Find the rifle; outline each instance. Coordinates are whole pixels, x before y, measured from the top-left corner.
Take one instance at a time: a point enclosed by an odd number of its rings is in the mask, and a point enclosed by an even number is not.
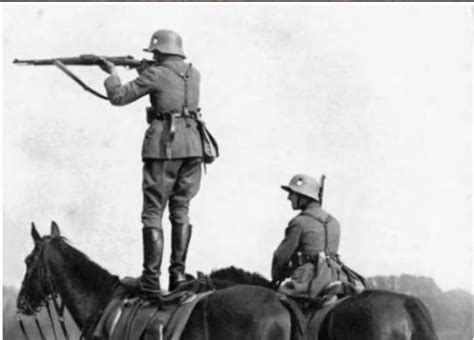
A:
[[[324,186],[326,177],[323,173],[323,175],[321,175],[320,181],[321,185],[319,190],[318,197],[321,207],[323,203]]]
[[[85,90],[103,99],[108,100],[109,98],[93,89],[87,85],[72,72],[68,69],[66,65],[75,66],[86,66],[101,65],[104,59],[111,62],[115,65],[131,68],[143,68],[152,65],[155,61],[146,59],[138,60],[130,56],[120,56],[116,57],[104,56],[99,56],[91,54],[86,54],[76,57],[45,59],[37,59],[25,60],[13,59],[14,64],[22,65],[45,66],[54,65],[56,66],[70,77],[76,82]]]

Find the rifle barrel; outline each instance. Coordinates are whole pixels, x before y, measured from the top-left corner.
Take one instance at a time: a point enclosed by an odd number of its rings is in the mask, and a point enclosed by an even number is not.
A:
[[[117,66],[137,67],[141,65],[142,61],[135,59],[131,56],[120,56],[116,57],[104,56],[100,56],[89,54],[85,55],[81,55],[78,57],[58,58],[52,59],[36,59],[26,60],[14,59],[13,62],[15,64],[22,65],[45,66],[49,65],[53,65],[56,60],[62,61],[60,62],[65,65],[82,66],[88,66],[97,65],[101,63],[101,57],[113,63]]]
[[[320,189],[318,194],[319,200],[319,202],[322,207],[324,192],[324,187],[326,176],[323,174],[320,179]]]
[[[23,65],[53,65],[53,60],[55,59],[50,59],[32,60],[26,60],[14,59],[13,62],[14,64]]]

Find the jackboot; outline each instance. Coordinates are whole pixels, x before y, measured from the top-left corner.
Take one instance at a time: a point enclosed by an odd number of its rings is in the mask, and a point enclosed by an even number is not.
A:
[[[188,224],[182,224],[172,223],[172,249],[170,261],[169,274],[170,274],[169,281],[169,290],[170,292],[180,287],[185,284],[187,280],[185,273],[185,265],[187,253],[192,232],[192,225]]]
[[[143,244],[144,254],[143,271],[140,280],[141,292],[147,297],[153,298],[161,295],[160,279],[164,240],[162,229],[145,227],[142,229],[143,237]]]

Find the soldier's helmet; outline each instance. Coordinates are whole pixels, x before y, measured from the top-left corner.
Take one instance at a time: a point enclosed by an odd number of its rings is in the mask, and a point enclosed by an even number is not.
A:
[[[305,174],[298,174],[293,176],[290,181],[288,185],[282,185],[281,188],[288,192],[292,192],[306,196],[315,200],[319,201],[320,184],[317,180],[310,176]]]
[[[155,32],[152,36],[150,42],[149,47],[143,50],[147,52],[152,52],[157,51],[163,54],[177,55],[185,58],[182,46],[182,39],[179,34],[171,30],[162,29]]]

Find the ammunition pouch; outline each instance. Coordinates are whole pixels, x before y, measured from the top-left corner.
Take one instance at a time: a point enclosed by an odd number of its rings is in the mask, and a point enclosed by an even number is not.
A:
[[[198,118],[197,121],[197,126],[201,137],[203,153],[203,161],[205,164],[209,164],[213,162],[219,155],[219,149],[218,144],[216,140],[207,128],[204,121]]]

